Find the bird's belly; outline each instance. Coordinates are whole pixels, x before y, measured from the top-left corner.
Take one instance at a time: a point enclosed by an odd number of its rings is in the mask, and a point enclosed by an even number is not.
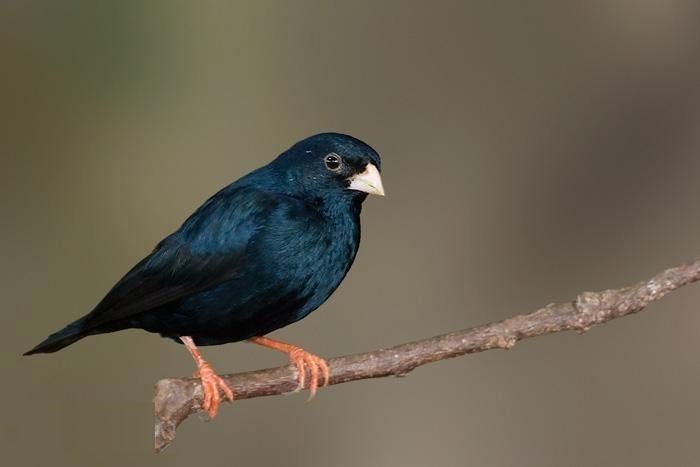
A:
[[[133,326],[163,335],[175,339],[184,335],[191,336],[197,345],[216,345],[244,340],[252,337],[266,334],[295,322],[307,315],[325,301],[332,291],[315,289],[315,293],[310,294],[303,289],[288,290],[282,286],[260,290],[251,285],[247,292],[242,291],[239,284],[224,284],[214,289],[194,295],[179,303],[170,305],[142,314]]]

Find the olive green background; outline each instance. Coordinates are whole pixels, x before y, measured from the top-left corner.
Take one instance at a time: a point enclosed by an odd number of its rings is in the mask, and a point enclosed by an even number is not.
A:
[[[572,300],[579,291],[623,286],[700,255],[700,7],[695,0],[352,2],[51,2],[7,0],[0,7],[0,207],[2,411],[0,450],[6,466],[425,466],[696,466],[700,421],[700,288],[690,285],[637,316],[613,322],[582,336],[566,333],[525,341],[509,352],[493,351],[423,367],[407,377],[352,383],[324,390],[308,405],[303,394],[246,401],[224,408],[213,424],[189,419],[168,451],[153,455],[152,385],[162,377],[191,374],[194,365],[183,347],[138,330],[90,338],[54,355],[19,357],[45,336],[91,309],[115,281],[212,193],[304,137],[322,131],[344,131],[367,141],[383,155],[386,198],[368,198],[363,215],[363,243],[355,265],[339,291],[310,318],[273,334],[326,357],[366,351],[528,312],[552,301]],[[203,350],[218,371],[234,372],[284,364],[283,356],[244,343]]]

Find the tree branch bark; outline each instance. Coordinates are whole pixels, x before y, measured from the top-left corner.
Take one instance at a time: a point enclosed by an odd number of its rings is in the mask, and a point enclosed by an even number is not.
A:
[[[598,292],[582,292],[573,302],[553,303],[529,314],[517,316],[501,321],[371,352],[335,358],[328,361],[331,385],[364,379],[404,375],[421,365],[445,359],[492,349],[510,349],[522,339],[563,331],[587,332],[593,326],[640,311],[648,305],[680,287],[700,280],[700,258],[693,262],[669,269],[647,280],[628,287]],[[202,391],[198,379],[190,378],[163,379],[156,384],[155,409],[155,450],[160,452],[174,439],[177,426],[191,415],[201,410]],[[225,380],[232,387],[237,400],[295,392],[297,387],[295,367],[287,366],[224,376]]]

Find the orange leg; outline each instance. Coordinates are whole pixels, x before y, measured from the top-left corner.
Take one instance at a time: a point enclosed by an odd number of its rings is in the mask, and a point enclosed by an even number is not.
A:
[[[221,400],[220,391],[224,393],[224,397],[233,403],[234,397],[233,391],[230,388],[220,376],[216,374],[210,364],[204,360],[202,356],[191,337],[187,336],[181,336],[180,339],[191,354],[197,366],[197,371],[194,376],[201,379],[204,396],[202,407],[208,413],[211,420],[216,416]]]
[[[306,371],[309,370],[310,374],[310,378],[308,386],[310,393],[309,400],[313,399],[319,386],[319,374],[323,377],[323,386],[327,386],[329,382],[329,369],[324,359],[305,351],[301,348],[291,344],[261,336],[249,339],[249,341],[258,345],[283,352],[288,355],[289,360],[297,368],[297,379],[299,384],[298,389],[303,389],[306,381]]]

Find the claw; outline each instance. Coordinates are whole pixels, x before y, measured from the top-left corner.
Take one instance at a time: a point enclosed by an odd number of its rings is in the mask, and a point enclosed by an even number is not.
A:
[[[208,363],[203,362],[196,374],[201,380],[204,397],[202,404],[202,408],[206,411],[211,419],[215,417],[221,402],[221,391],[224,395],[224,399],[234,402],[234,393],[224,380],[220,376],[215,373],[213,369]]]
[[[323,377],[323,388],[329,384],[330,376],[329,368],[325,360],[296,346],[262,336],[251,338],[250,341],[256,344],[286,353],[288,355],[290,362],[297,369],[297,379],[298,385],[297,390],[304,389],[307,385],[307,370],[309,374],[308,387],[310,392],[309,401],[315,397],[319,384],[320,377]]]
[[[319,383],[319,376],[322,376],[323,380],[322,386],[327,386],[329,381],[329,370],[325,360],[313,354],[307,352],[300,348],[296,348],[289,353],[290,362],[297,368],[298,391],[302,389],[306,386],[306,374],[308,369],[310,375],[310,379],[308,384],[308,388],[310,392],[309,401],[315,397]]]

